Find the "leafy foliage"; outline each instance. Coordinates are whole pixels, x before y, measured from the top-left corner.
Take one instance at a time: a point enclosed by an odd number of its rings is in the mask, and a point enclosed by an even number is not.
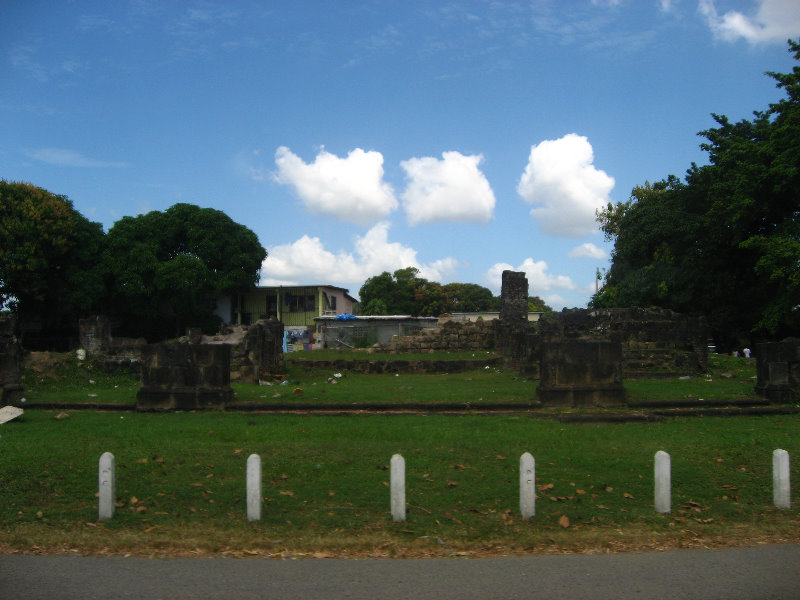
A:
[[[38,322],[42,329],[57,332],[69,327],[78,317],[91,313],[103,295],[102,274],[96,260],[103,246],[103,232],[100,224],[90,222],[74,209],[72,203],[67,197],[53,194],[31,184],[0,180],[0,304],[5,305],[29,322]]]
[[[116,223],[108,233],[106,250],[103,257],[111,293],[109,309],[114,310],[131,333],[148,336],[163,336],[165,331],[180,333],[184,326],[197,326],[209,329],[218,325],[212,313],[215,295],[242,291],[258,283],[260,266],[267,254],[252,231],[236,223],[221,211],[187,204],[176,204],[163,212],[155,211],[135,217],[125,217]]]
[[[384,272],[367,280],[359,291],[361,302],[361,313],[365,315],[400,314],[415,316],[435,316],[455,312],[477,312],[493,310],[494,299],[490,290],[476,284],[452,283],[444,285],[419,277],[419,270],[413,267],[408,267],[396,271],[392,274]]]
[[[594,306],[657,305],[692,314],[705,314],[719,345],[726,348],[752,336],[780,336],[800,333],[800,126],[800,67],[795,66],[790,74],[769,73],[788,96],[762,112],[755,112],[753,119],[732,124],[726,116],[712,115],[719,126],[700,133],[708,140],[700,146],[710,155],[708,166],[691,165],[683,182],[672,176],[660,182],[636,187],[627,202],[609,206],[597,215],[606,237],[615,241],[611,267],[606,276],[606,286],[591,300]],[[800,43],[788,42],[796,60],[800,60]]]

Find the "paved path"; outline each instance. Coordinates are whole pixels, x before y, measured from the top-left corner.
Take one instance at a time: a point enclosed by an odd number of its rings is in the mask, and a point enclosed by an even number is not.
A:
[[[800,545],[772,545],[746,549],[656,552],[607,555],[555,555],[476,559],[370,560],[313,559],[282,561],[263,559],[165,559],[0,555],[0,598],[64,600],[124,599],[305,600],[397,600],[401,599],[472,600],[500,599],[551,600],[611,599],[702,600],[794,600],[800,598]]]

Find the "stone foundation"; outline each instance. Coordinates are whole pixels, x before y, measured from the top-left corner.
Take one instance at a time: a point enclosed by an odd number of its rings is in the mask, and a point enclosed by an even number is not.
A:
[[[226,404],[232,401],[234,393],[230,385],[230,367],[231,347],[226,345],[194,344],[174,343],[147,344],[142,350],[142,387],[137,394],[137,410],[192,410],[210,408],[224,408]]]
[[[762,343],[756,345],[757,371],[757,381],[754,391],[772,402],[783,403],[795,402],[800,396],[800,338],[789,338],[780,342]]]
[[[606,407],[623,405],[625,396],[622,374],[622,351],[620,342],[568,339],[561,341],[546,341],[541,343],[540,351],[541,379],[536,394],[544,406],[577,407],[599,406]]]
[[[551,314],[539,321],[539,331],[543,339],[587,339],[616,341],[622,345],[624,374],[628,378],[663,376],[674,376],[708,371],[707,345],[708,329],[706,321],[701,317],[691,317],[660,308],[622,308],[618,309],[573,309]]]
[[[443,317],[436,328],[421,329],[408,336],[396,337],[390,342],[386,344],[377,344],[370,349],[371,352],[390,353],[394,354],[407,353],[460,352],[472,351],[491,350],[495,348],[495,329],[492,321],[480,321],[454,320]]]

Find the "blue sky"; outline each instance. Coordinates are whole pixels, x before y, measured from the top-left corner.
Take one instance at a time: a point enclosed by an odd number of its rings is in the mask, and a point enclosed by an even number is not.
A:
[[[26,0],[0,3],[0,179],[29,182],[70,198],[81,213],[109,229],[117,219],[185,202],[218,209],[253,230],[270,253],[262,268],[262,284],[327,283],[349,288],[354,296],[367,277],[413,265],[429,280],[479,283],[498,293],[502,269],[526,271],[531,291],[555,308],[585,306],[594,289],[596,269],[608,267],[611,248],[596,229],[594,211],[608,202],[627,201],[632,187],[674,174],[682,177],[692,162],[706,163],[697,132],[714,126],[711,112],[742,120],[782,97],[765,71],[788,72],[794,65],[785,40],[800,37],[800,3],[793,0],[546,0],[482,2],[394,1],[178,2],[139,0],[104,2]]]

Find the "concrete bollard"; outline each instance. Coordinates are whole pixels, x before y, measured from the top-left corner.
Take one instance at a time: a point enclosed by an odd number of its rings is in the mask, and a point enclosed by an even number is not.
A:
[[[390,483],[391,511],[393,522],[401,522],[406,520],[405,476],[405,462],[403,456],[396,454],[392,456],[390,464]]]
[[[655,455],[654,480],[655,478],[655,511],[663,514],[671,512],[671,459],[669,454],[663,451],[658,451]]]
[[[113,516],[115,508],[115,459],[113,454],[109,452],[104,452],[99,459],[98,478],[99,518],[101,521],[110,520]]]
[[[247,458],[246,475],[246,487],[247,521],[257,521],[261,519],[262,494],[262,473],[260,456],[256,454],[252,454]]]
[[[535,516],[535,461],[533,457],[530,453],[526,452],[520,457],[520,510],[523,519],[528,519]]]
[[[773,453],[773,496],[775,507],[787,509],[791,508],[790,487],[790,466],[789,453],[781,449],[776,449]]]

